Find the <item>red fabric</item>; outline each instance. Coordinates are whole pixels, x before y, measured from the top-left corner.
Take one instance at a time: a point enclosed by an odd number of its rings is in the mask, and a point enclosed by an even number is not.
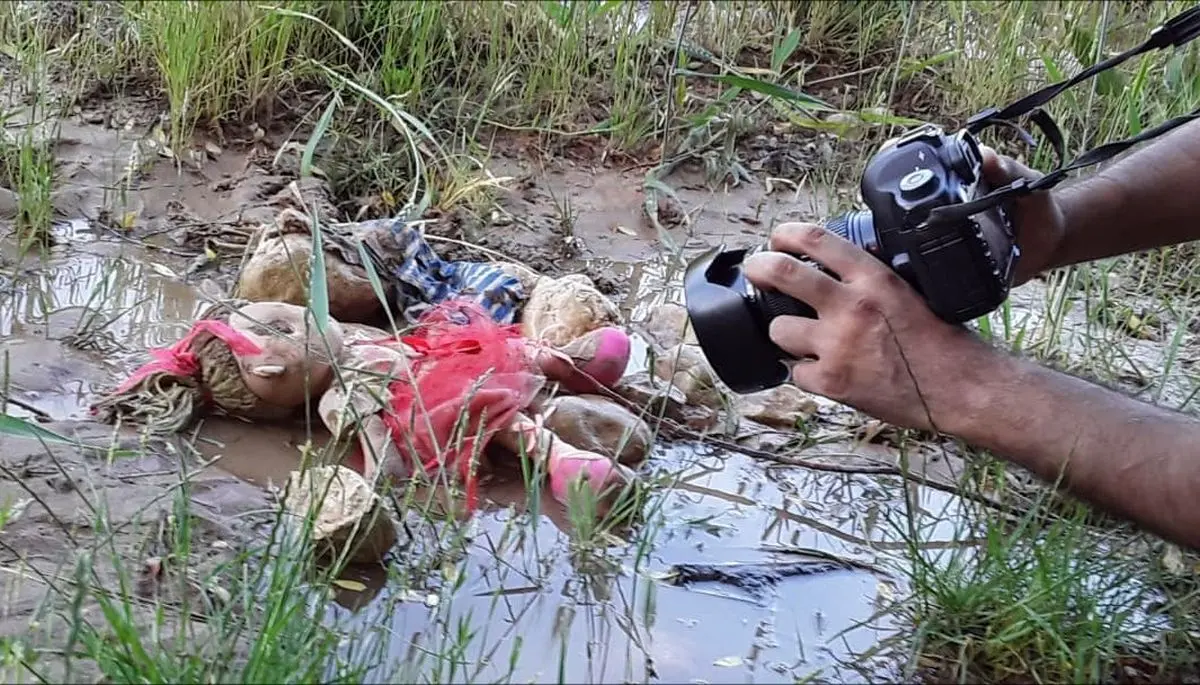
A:
[[[196,338],[204,332],[221,340],[227,344],[235,356],[242,357],[261,353],[262,349],[253,341],[225,323],[213,320],[202,320],[194,323],[187,335],[170,347],[150,350],[152,361],[138,368],[115,392],[122,392],[134,386],[153,373],[162,373],[179,377],[192,377],[200,371],[199,360],[191,348]]]
[[[509,425],[519,411],[529,405],[542,382],[527,356],[519,326],[498,324],[482,308],[467,302],[447,302],[423,316],[416,333],[400,340],[422,355],[412,362],[414,381],[400,380],[391,384],[391,411],[383,415],[396,446],[412,460],[419,461],[427,472],[435,473],[444,467],[455,469],[466,484],[468,508],[475,507],[477,486],[473,463],[496,432]],[[466,322],[455,321],[454,314],[466,315]]]

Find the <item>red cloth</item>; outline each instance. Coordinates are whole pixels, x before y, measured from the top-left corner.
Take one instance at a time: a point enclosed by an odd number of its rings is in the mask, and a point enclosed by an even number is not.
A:
[[[411,364],[414,380],[398,380],[391,385],[391,412],[384,412],[384,420],[398,449],[412,461],[421,463],[427,473],[436,473],[445,467],[455,469],[466,484],[468,508],[475,508],[477,487],[474,464],[495,433],[511,424],[516,414],[531,403],[542,382],[527,352],[518,326],[499,324],[475,303],[451,301],[435,308],[421,318],[416,333],[400,340],[422,355]]]
[[[241,357],[262,353],[261,348],[253,341],[225,323],[213,320],[202,320],[194,323],[186,336],[168,348],[160,348],[149,351],[153,360],[138,368],[115,392],[124,392],[154,373],[163,373],[178,377],[192,377],[199,373],[200,367],[199,359],[191,348],[196,338],[202,334],[209,334],[221,340],[227,344],[235,356]]]

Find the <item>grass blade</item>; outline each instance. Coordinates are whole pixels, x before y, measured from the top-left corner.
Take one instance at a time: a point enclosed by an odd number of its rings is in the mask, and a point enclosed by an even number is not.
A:
[[[77,445],[78,441],[49,430],[25,419],[4,414],[0,416],[0,435],[37,439],[47,442],[51,442],[63,444]]]
[[[331,100],[319,119],[305,147],[300,164],[300,173],[302,177],[311,176],[312,166],[312,161],[316,148],[327,132],[331,123],[333,114],[341,104],[340,92],[334,91]]]
[[[675,72],[680,75],[703,77],[719,81],[727,85],[757,92],[778,99],[783,100],[804,108],[821,111],[837,111],[834,107],[817,98],[782,86],[757,79],[735,74],[727,74],[717,75],[681,69]]]
[[[310,266],[309,304],[318,330],[323,336],[327,329],[329,318],[329,299],[327,273],[324,254],[322,230],[319,219],[314,212],[312,216],[313,225],[312,234],[312,262]]]

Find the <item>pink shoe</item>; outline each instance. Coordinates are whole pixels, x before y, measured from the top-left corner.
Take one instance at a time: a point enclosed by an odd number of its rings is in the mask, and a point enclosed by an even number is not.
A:
[[[626,467],[607,457],[575,448],[560,441],[556,441],[550,455],[548,467],[551,492],[555,500],[562,504],[567,505],[571,486],[582,479],[599,498],[606,499],[616,495],[622,487],[631,481],[633,477],[632,472]]]
[[[613,327],[605,327],[590,332],[557,350],[540,349],[537,356],[539,367],[548,378],[559,383],[569,392],[580,394],[596,393],[603,388],[612,388],[625,373],[631,354],[631,341],[623,330]]]

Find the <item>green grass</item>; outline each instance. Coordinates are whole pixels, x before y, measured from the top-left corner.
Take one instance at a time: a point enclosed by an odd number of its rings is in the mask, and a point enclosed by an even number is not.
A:
[[[170,147],[180,159],[199,132],[220,139],[251,123],[291,130],[304,147],[303,173],[325,172],[344,206],[366,203],[368,215],[392,214],[406,208],[487,211],[497,182],[484,174],[494,136],[522,136],[549,150],[588,140],[646,163],[648,209],[669,190],[666,171],[686,162],[699,163],[715,184],[747,174],[744,139],[768,131],[829,143],[833,161],[813,169],[807,183],[829,189],[853,183],[877,144],[915,120],[957,125],[975,111],[1013,98],[1143,39],[1150,27],[1188,5],[1182,2],[756,3],[651,3],[647,13],[623,2],[144,2],[81,2],[68,31],[12,2],[0,9],[4,89],[0,184],[17,196],[16,234],[26,246],[44,243],[54,218],[51,200],[57,181],[51,135],[33,123],[69,108],[98,84],[117,97],[150,94],[160,97],[168,115]],[[1152,621],[1144,613],[1148,592],[1119,592],[1163,580],[1150,562],[1162,555],[1160,547],[1055,495],[1031,497],[1020,473],[979,454],[967,486],[1014,498],[1031,508],[1023,521],[986,511],[962,526],[960,537],[982,539],[933,559],[920,547],[927,522],[911,510],[903,524],[912,546],[901,560],[911,591],[894,609],[912,627],[907,664],[933,681],[1104,681],[1127,668],[1164,679],[1189,671],[1192,589],[1176,578]],[[470,679],[464,653],[489,639],[493,619],[449,618],[455,590],[465,581],[458,564],[443,558],[468,536],[411,492],[396,496],[438,532],[436,554],[416,555],[393,582],[402,585],[432,574],[445,581],[428,643],[397,665],[377,646],[346,649],[346,636],[318,618],[333,576],[311,574],[310,550],[286,535],[207,573],[200,586],[222,588],[202,635],[161,606],[147,613],[126,592],[132,569],[102,593],[93,587],[98,555],[119,570],[126,555],[114,548],[81,554],[56,599],[71,606],[95,605],[99,616],[70,615],[72,654],[91,663],[112,682],[361,681],[365,669],[382,665],[394,676],[443,682]],[[1131,386],[1148,399],[1191,410],[1199,383],[1187,369],[1185,330],[1196,314],[1197,256],[1191,245],[1062,270],[1047,279],[1040,302],[1008,306],[980,323],[983,332],[1002,344],[1101,380]],[[1131,135],[1200,103],[1200,52],[1194,44],[1175,54],[1151,54],[1063,95],[1048,108],[1066,132],[1071,154],[1109,139]],[[579,554],[598,556],[618,526],[594,522],[592,501],[571,506]],[[167,534],[180,562],[194,553],[183,487]],[[40,672],[30,643],[10,637],[0,651],[3,668]],[[1045,169],[1052,159],[997,135],[988,141]],[[313,264],[312,311],[328,316],[320,264]],[[1142,356],[1133,340],[1148,337],[1161,343],[1157,356]],[[522,538],[526,521],[515,517],[504,535]],[[639,564],[652,542],[637,539]],[[533,491],[544,473],[524,473]],[[529,520],[536,526],[538,505],[531,499]],[[186,582],[187,563],[170,571]],[[1122,551],[1134,539],[1140,556]],[[563,198],[564,222],[573,211]]]

